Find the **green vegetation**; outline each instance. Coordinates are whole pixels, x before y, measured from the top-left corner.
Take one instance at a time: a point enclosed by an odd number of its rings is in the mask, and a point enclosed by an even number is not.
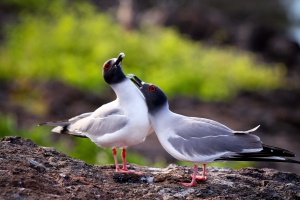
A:
[[[199,42],[195,42],[181,36],[174,30],[165,28],[146,28],[141,31],[126,32],[105,14],[95,12],[92,7],[86,4],[75,5],[60,12],[55,9],[58,5],[53,3],[47,10],[54,10],[50,19],[49,15],[41,16],[24,14],[18,25],[7,28],[6,43],[1,47],[0,54],[1,65],[0,70],[0,79],[28,79],[32,80],[57,79],[79,88],[95,92],[107,87],[100,76],[102,64],[110,58],[115,57],[122,51],[127,55],[124,61],[124,73],[134,73],[146,81],[157,84],[170,96],[178,94],[194,96],[209,100],[218,100],[230,98],[241,90],[272,89],[280,86],[285,69],[277,64],[271,67],[264,64],[258,64],[250,54],[237,51],[233,48],[209,48]]]
[[[104,82],[101,76],[102,65],[106,60],[117,56],[121,51],[126,54],[123,64],[124,73],[134,73],[145,81],[154,83],[162,88],[170,97],[177,95],[197,96],[206,100],[225,100],[234,97],[240,90],[257,90],[262,89],[267,90],[281,87],[285,73],[284,67],[278,64],[271,66],[262,63],[258,63],[253,55],[227,47],[222,48],[208,47],[201,43],[193,41],[182,36],[173,29],[157,27],[145,27],[141,30],[126,32],[117,23],[106,14],[97,12],[92,6],[86,3],[65,3],[68,1],[43,1],[31,0],[25,3],[17,0],[11,1],[4,0],[2,4],[9,4],[22,9],[18,23],[5,27],[5,38],[0,48],[0,80],[12,81],[17,82],[21,85],[32,80],[59,80],[74,87],[103,95],[105,90],[108,86]],[[90,163],[104,164],[113,162],[110,151],[99,148],[88,140],[77,139],[71,140],[64,136],[59,137],[40,127],[35,127],[29,130],[18,130],[12,117],[0,116],[0,136],[9,135],[18,135],[31,139],[40,145],[52,146],[73,157],[82,159]],[[25,106],[33,106],[25,110],[35,110],[34,114],[43,113],[43,104],[38,94],[32,92],[27,88],[27,92],[18,97],[18,101]],[[147,164],[147,160],[131,153],[128,162],[142,164]],[[157,165],[164,165],[164,161]]]

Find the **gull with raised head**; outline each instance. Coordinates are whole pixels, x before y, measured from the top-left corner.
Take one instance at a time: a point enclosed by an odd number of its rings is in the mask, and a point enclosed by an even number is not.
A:
[[[151,132],[151,126],[147,114],[148,112],[147,107],[142,94],[136,87],[124,74],[122,70],[122,60],[126,54],[120,53],[118,57],[109,60],[104,63],[102,70],[103,78],[111,87],[115,91],[117,98],[111,102],[103,105],[93,112],[85,113],[65,121],[53,122],[46,122],[39,125],[56,126],[51,131],[62,134],[67,134],[80,137],[86,137],[100,147],[107,148],[111,148],[114,157],[116,172],[128,172],[126,161],[126,148],[130,146],[138,144],[144,141]],[[116,148],[122,148],[122,154],[123,168],[120,170],[116,154]]]

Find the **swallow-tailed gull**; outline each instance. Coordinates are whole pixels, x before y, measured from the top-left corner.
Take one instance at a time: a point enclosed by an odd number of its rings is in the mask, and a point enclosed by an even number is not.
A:
[[[145,97],[146,103],[148,107],[148,113],[151,124],[161,144],[166,151],[178,160],[190,162],[194,163],[194,170],[191,183],[182,183],[186,186],[192,186],[196,185],[196,180],[206,180],[205,176],[206,164],[216,161],[268,161],[283,162],[300,163],[299,161],[289,159],[284,157],[294,157],[295,154],[287,150],[262,144],[259,137],[250,133],[256,130],[260,126],[247,131],[235,131],[220,123],[209,119],[193,117],[189,117],[175,113],[169,110],[168,101],[166,96],[160,88],[154,85],[142,82],[139,78],[133,75],[128,75],[131,79],[139,88]],[[197,176],[198,164],[203,164],[202,176]]]
[[[147,113],[147,107],[142,94],[136,87],[124,74],[122,70],[122,62],[121,62],[125,55],[124,53],[120,53],[118,57],[106,61],[103,66],[102,72],[104,79],[112,88],[115,92],[117,97],[114,101],[103,105],[93,112],[85,113],[65,121],[43,123],[39,125],[56,126],[52,131],[53,132],[81,137],[86,137],[100,147],[107,148],[112,148],[116,168],[116,172],[127,172],[128,170],[126,164],[126,147],[138,144],[144,141],[147,135],[151,133],[150,129],[151,127]],[[122,148],[123,170],[119,167],[116,154],[116,148]]]

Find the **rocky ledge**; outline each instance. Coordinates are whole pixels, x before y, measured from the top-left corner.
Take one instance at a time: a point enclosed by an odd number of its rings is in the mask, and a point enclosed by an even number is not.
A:
[[[271,169],[266,169],[246,168],[239,170],[234,170],[226,168],[220,168],[208,167],[207,172],[208,179],[204,182],[200,182],[194,187],[189,188],[181,185],[181,181],[190,181],[191,167],[174,165],[170,165],[166,168],[154,168],[143,166],[129,165],[129,169],[142,172],[142,175],[132,174],[115,173],[113,165],[98,166],[86,164],[85,162],[71,158],[53,148],[45,147],[41,147],[33,143],[31,140],[18,137],[4,137],[0,143],[0,200],[5,199],[121,199],[300,199],[300,176],[294,173],[281,172]]]

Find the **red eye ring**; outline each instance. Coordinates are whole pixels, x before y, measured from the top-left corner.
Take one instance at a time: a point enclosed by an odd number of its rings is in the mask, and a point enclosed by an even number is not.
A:
[[[102,67],[106,70],[108,70],[110,68],[110,64],[107,63]]]
[[[149,91],[153,92],[157,91],[156,90],[155,86],[151,85],[149,87]]]

